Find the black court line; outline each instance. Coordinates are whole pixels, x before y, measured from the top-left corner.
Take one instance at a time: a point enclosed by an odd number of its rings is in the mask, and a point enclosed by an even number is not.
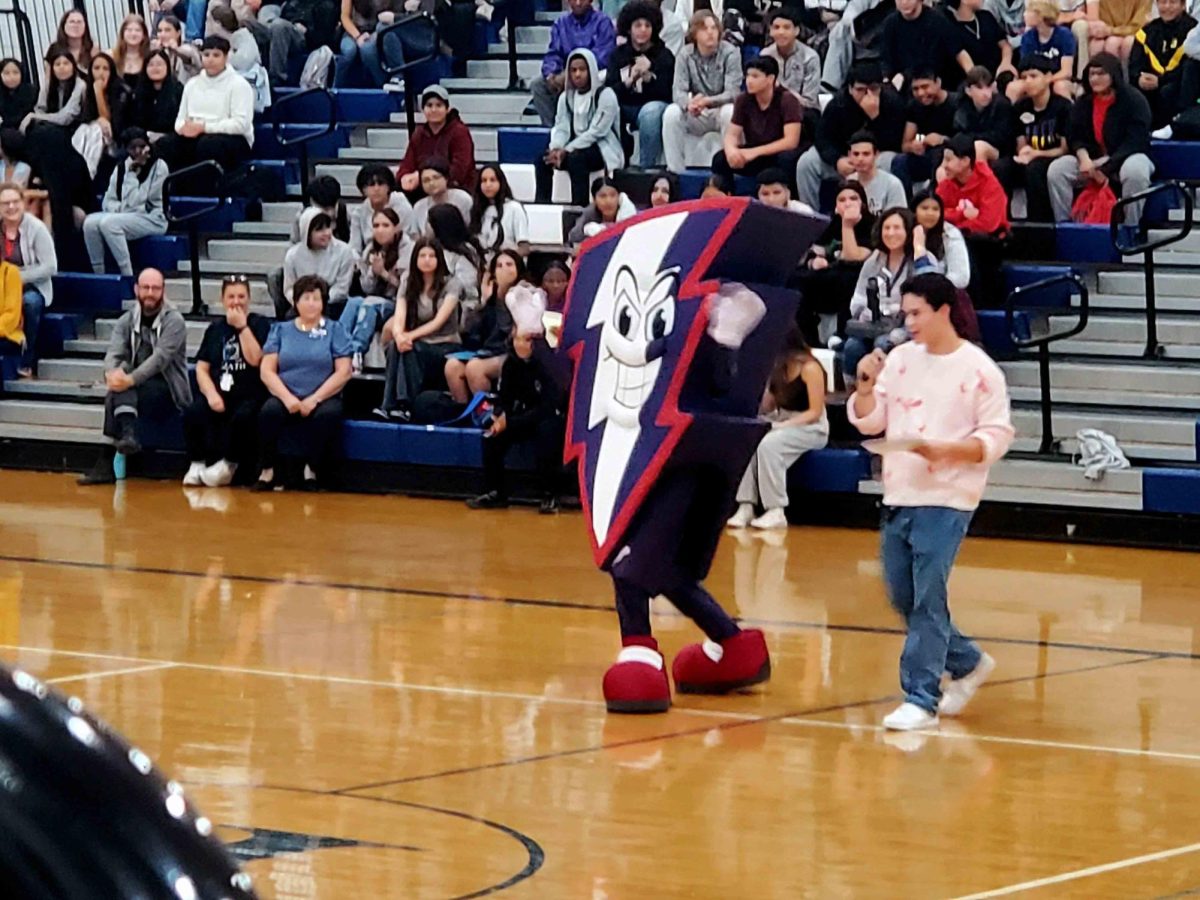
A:
[[[208,572],[180,569],[0,554],[0,562],[4,562],[116,572],[200,578],[218,577],[235,581],[275,585],[287,584],[305,587],[373,592],[396,596],[406,595],[509,605],[597,612],[615,615],[614,606],[572,601],[499,596],[474,593],[388,586],[314,579],[292,579],[261,575],[224,573],[214,576]],[[978,642],[1079,650],[1128,655],[1154,654],[1166,658],[1190,660],[1200,660],[1200,653],[1072,642],[972,634],[971,638]],[[904,629],[892,626],[867,626],[792,620],[778,620],[747,617],[735,617],[739,623],[752,626],[887,635],[904,635]],[[665,613],[674,617],[683,617],[677,613]]]
[[[361,791],[401,786],[453,776],[470,774],[633,746],[678,738],[765,724],[791,718],[801,718],[898,701],[902,698],[895,693],[886,696],[797,711],[774,714],[755,718],[732,720],[643,737],[536,755],[390,780],[329,790],[326,794],[356,796]],[[987,682],[980,689],[1046,679],[1167,659],[1163,654],[1151,654],[1137,658]],[[678,712],[702,714],[708,710],[674,707]]]

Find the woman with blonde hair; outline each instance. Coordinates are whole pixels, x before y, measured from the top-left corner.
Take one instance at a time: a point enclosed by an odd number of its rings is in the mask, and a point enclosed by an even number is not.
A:
[[[150,50],[150,38],[146,23],[142,16],[132,12],[122,22],[118,31],[117,41],[110,54],[116,66],[116,74],[132,89],[136,88]]]

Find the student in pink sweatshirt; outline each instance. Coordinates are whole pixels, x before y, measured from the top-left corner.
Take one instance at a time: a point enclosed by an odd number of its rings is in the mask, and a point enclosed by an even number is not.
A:
[[[989,466],[1004,455],[1013,437],[1006,383],[1000,370],[982,350],[958,336],[950,319],[956,288],[941,274],[916,275],[902,286],[902,309],[911,340],[885,356],[877,350],[858,364],[856,388],[847,406],[849,419],[865,435],[885,434],[889,441],[915,442],[910,450],[883,455],[884,512],[881,530],[881,558],[890,601],[909,629],[899,665],[905,702],[882,720],[888,729],[907,730],[937,727],[939,714],[957,716],[995,667],[995,661],[954,628],[948,607],[947,582],[956,554],[986,485]],[[944,693],[941,687],[943,671],[952,677]]]

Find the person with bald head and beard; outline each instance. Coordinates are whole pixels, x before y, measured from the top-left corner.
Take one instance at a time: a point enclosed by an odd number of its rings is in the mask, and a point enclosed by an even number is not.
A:
[[[114,483],[113,459],[116,452],[129,456],[141,452],[139,425],[143,420],[158,421],[171,418],[191,403],[191,392],[187,369],[186,323],[181,313],[166,299],[163,273],[149,267],[139,274],[135,288],[137,304],[116,321],[104,359],[104,377],[107,388],[103,432],[106,442],[94,468],[79,480],[82,485]]]

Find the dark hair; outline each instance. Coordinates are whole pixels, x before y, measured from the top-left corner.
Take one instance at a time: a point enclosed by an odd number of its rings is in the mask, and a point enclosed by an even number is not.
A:
[[[59,112],[69,99],[75,90],[75,86],[81,77],[78,71],[74,57],[65,49],[52,49],[47,60],[50,70],[50,81],[47,86],[46,104],[48,112],[53,113]],[[53,73],[54,64],[61,58],[66,58],[72,64],[72,75],[69,81],[59,81]]]
[[[0,72],[10,64],[17,66],[21,77],[21,82],[15,90],[19,90],[23,86],[29,85],[28,74],[24,64],[19,60],[13,57],[0,59]],[[8,91],[8,88],[0,84],[0,91]]]
[[[327,209],[335,207],[341,201],[341,184],[334,176],[322,175],[312,180],[309,185],[308,192],[309,205]]]
[[[848,146],[852,146],[861,143],[870,143],[874,149],[878,150],[878,145],[876,137],[871,131],[865,129],[861,129],[852,134],[848,142]]]
[[[87,89],[85,90],[83,108],[83,121],[92,122],[100,117],[100,109],[96,97],[95,84],[90,75],[91,69],[97,61],[105,61],[110,66],[110,76],[104,92],[110,116],[117,115],[114,107],[120,104],[125,96],[131,93],[121,76],[114,59],[106,53],[101,52],[94,55],[89,63],[89,76],[86,80]]]
[[[293,308],[297,306],[299,300],[304,294],[316,291],[320,295],[323,315],[329,300],[329,285],[324,279],[316,275],[306,275],[297,279],[293,286],[292,299]]]
[[[494,208],[496,212],[497,232],[495,243],[487,250],[495,250],[504,244],[505,237],[502,222],[503,210],[505,202],[513,199],[513,194],[505,173],[499,164],[485,164],[479,168],[473,196],[469,227],[470,234],[478,238],[481,234],[483,218],[488,208]],[[482,193],[482,176],[487,169],[493,171],[499,183],[499,189],[495,197],[490,199]]]
[[[118,143],[122,146],[128,146],[133,140],[141,140],[149,143],[149,137],[145,129],[135,125],[131,125],[122,130],[118,137]]]
[[[67,49],[70,41],[65,33],[65,27],[67,19],[72,14],[77,13],[83,17],[85,27],[81,42],[82,56],[86,59],[91,59],[95,46],[91,33],[89,20],[85,11],[77,7],[67,8],[60,18],[55,40],[47,54],[47,61],[53,62],[50,58],[57,48],[71,55]],[[71,62],[75,62],[74,55]]]
[[[964,79],[964,87],[984,87],[992,85],[995,80],[991,72],[985,67],[980,65],[976,65],[967,72]]]
[[[769,378],[768,389],[773,396],[781,396],[790,383],[787,379],[787,371],[790,363],[797,357],[801,358],[805,363],[811,360],[816,361],[802,331],[796,323],[792,322],[785,333],[784,342],[778,353]]]
[[[851,68],[846,83],[847,87],[859,84],[871,85],[876,84],[882,84],[883,80],[882,68],[878,62],[868,60],[855,63]]]
[[[597,194],[605,187],[610,187],[620,191],[616,182],[610,177],[606,175],[600,175],[591,182],[590,189],[590,194],[594,200]]]
[[[560,270],[566,276],[569,282],[571,271],[568,265],[562,259],[554,258],[549,261],[543,270],[539,281],[544,281],[546,274],[553,269]]]
[[[940,76],[934,67],[924,63],[912,69],[908,75],[908,81],[909,85],[918,80],[925,80],[940,81]]]
[[[25,136],[15,127],[5,127],[0,130],[0,148],[3,152],[4,156],[10,160],[25,160],[26,148]]]
[[[405,331],[412,330],[420,324],[416,321],[418,303],[425,287],[425,277],[418,267],[418,258],[421,250],[427,247],[434,249],[437,259],[437,268],[434,272],[430,287],[431,296],[436,300],[442,292],[450,277],[442,246],[436,238],[423,236],[415,242],[410,259],[410,264],[403,293],[406,305],[405,318]]]
[[[890,252],[885,246],[882,239],[883,224],[894,215],[900,217],[905,227],[906,235],[904,254],[906,260],[911,261],[913,257],[913,242],[914,220],[913,214],[906,208],[901,206],[888,208],[877,215],[872,234],[872,246],[873,250],[886,254]]]
[[[910,294],[923,298],[935,311],[947,306],[952,308],[956,298],[957,290],[949,279],[944,274],[933,272],[927,272],[913,277],[905,281],[901,286],[901,294]]]
[[[777,184],[788,185],[788,179],[786,173],[781,169],[777,167],[768,167],[760,172],[756,178],[756,185],[760,187]]]
[[[925,229],[925,245],[929,253],[938,259],[944,261],[945,257],[945,229],[944,206],[942,199],[934,190],[925,190],[914,194],[910,207],[914,214],[914,220],[917,209],[923,202],[931,200],[937,204],[939,209],[939,220],[936,226]]]
[[[1036,53],[1034,54],[1028,54],[1022,57],[1019,62],[1018,71],[1023,72],[1033,70],[1039,71],[1044,74],[1053,74],[1058,71],[1058,66],[1056,66],[1046,57]]]
[[[238,22],[236,14],[231,7],[223,4],[214,3],[209,11],[211,18],[221,27],[227,31],[232,32],[238,30]]]
[[[311,238],[314,232],[328,228],[332,230],[334,226],[333,218],[328,214],[322,211],[313,216],[308,225],[307,232],[304,236],[305,246],[311,248]]]
[[[668,203],[672,203],[677,202],[680,198],[680,187],[678,177],[673,173],[669,172],[665,172],[656,176],[651,184],[651,195],[660,181],[664,181],[667,183],[668,195]]]
[[[431,157],[419,165],[418,170],[418,174],[422,173],[426,170],[432,169],[440,174],[449,181],[450,177],[450,167],[448,162],[445,158],[439,157]]]
[[[517,274],[517,282],[527,280],[528,274],[525,260],[516,250],[509,248],[499,250],[488,265],[488,273],[492,287],[491,295],[484,300],[485,305],[499,300],[499,290],[496,280],[496,270],[497,262],[501,256],[505,256],[513,260]]]
[[[752,71],[757,71],[766,76],[778,78],[779,74],[779,66],[777,61],[773,57],[760,55],[749,60],[745,63],[743,69],[745,75]]]
[[[650,23],[652,31],[651,41],[655,42],[659,40],[663,26],[663,15],[658,5],[644,0],[632,0],[621,8],[617,16],[616,27],[618,35],[629,39],[632,26],[637,20],[645,20]]]
[[[954,136],[945,142],[945,149],[956,156],[969,159],[973,166],[976,161],[976,156],[975,141],[970,135],[964,134],[959,134]]]
[[[148,87],[152,85],[146,72],[146,68],[151,60],[155,58],[161,58],[167,67],[167,75],[163,82],[164,87],[175,80],[174,63],[169,53],[165,50],[160,48],[152,51],[145,57],[142,74],[139,77],[138,89],[141,94],[144,85]]]
[[[467,258],[477,272],[483,268],[486,256],[478,241],[468,228],[458,208],[448,203],[433,205],[429,210],[427,219],[430,232],[444,250],[456,253]]]
[[[734,192],[734,185],[733,180],[729,177],[719,173],[712,173],[705,181],[701,191],[711,187],[716,189],[727,195],[732,195]]]
[[[173,15],[168,14],[159,19],[159,24],[164,22],[166,23],[183,37],[184,33],[184,26],[180,19]]]
[[[1120,91],[1123,79],[1121,63],[1117,57],[1107,52],[1102,52],[1094,55],[1090,58],[1085,70],[1083,80],[1086,92],[1090,94],[1094,93],[1091,87],[1090,79],[1086,74],[1092,69],[1100,69],[1109,75],[1112,82],[1112,90],[1116,92]]]
[[[365,194],[366,187],[373,184],[380,184],[385,185],[389,188],[389,192],[394,192],[398,189],[395,176],[391,168],[380,163],[369,163],[362,166],[356,176],[356,185],[359,191]]]
[[[380,246],[373,236],[370,241],[370,248],[384,254],[384,268],[389,271],[395,267],[399,258],[399,251],[403,238],[399,214],[389,206],[385,206],[384,208],[374,212],[371,217],[372,232],[374,225],[374,219],[381,214],[386,217],[398,230],[394,239],[390,245],[386,247]]]
[[[230,51],[230,43],[226,38],[214,35],[204,38],[202,45],[202,51],[214,50],[218,51],[227,56]]]
[[[776,20],[781,18],[785,19],[798,28],[800,27],[800,23],[798,15],[793,9],[781,6],[779,6],[769,13],[768,20],[768,27],[773,24]]]

